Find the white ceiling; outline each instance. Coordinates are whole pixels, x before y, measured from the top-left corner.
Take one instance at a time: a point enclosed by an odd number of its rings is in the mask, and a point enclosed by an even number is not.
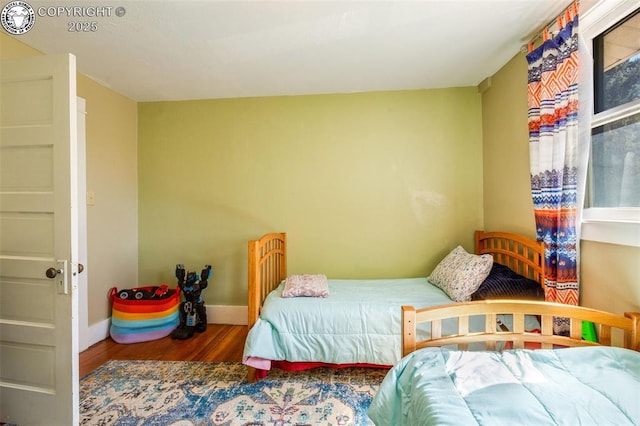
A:
[[[621,63],[626,61],[633,56],[637,55],[640,51],[640,14],[626,21],[614,30],[607,34],[604,38],[604,46],[603,53],[604,69],[607,70],[616,66]]]
[[[473,86],[494,73],[517,53],[533,34],[571,3],[563,0],[533,0],[311,1],[307,0],[271,1],[133,1],[129,0],[97,1],[27,1],[36,11],[36,23],[29,32],[15,38],[47,54],[71,52],[77,56],[77,71],[136,101],[150,101],[290,95]],[[111,7],[110,17],[69,17],[64,13],[54,16],[41,16],[42,6]],[[68,32],[71,22],[91,22],[98,24],[95,32]],[[115,7],[124,7],[126,12],[122,17],[116,16]]]

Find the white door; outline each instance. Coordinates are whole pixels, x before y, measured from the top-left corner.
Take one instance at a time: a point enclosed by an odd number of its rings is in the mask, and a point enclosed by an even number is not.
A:
[[[1,61],[0,144],[0,421],[23,425],[75,425],[79,422],[78,327],[77,285],[78,279],[78,226],[76,78],[75,57],[71,55],[56,55]],[[55,276],[47,279],[46,271]]]

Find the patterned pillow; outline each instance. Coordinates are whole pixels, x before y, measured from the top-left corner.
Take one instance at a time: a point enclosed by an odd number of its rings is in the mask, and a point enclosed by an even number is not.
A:
[[[502,265],[498,263],[494,263],[488,276],[475,292],[471,296],[471,300],[500,299],[522,299],[545,300],[544,290],[539,283],[522,275],[515,272],[506,266]]]
[[[329,293],[327,277],[321,274],[299,274],[289,276],[285,281],[285,285],[282,294],[282,298],[303,296],[310,297],[327,297]]]
[[[462,246],[457,246],[438,264],[430,276],[429,281],[441,289],[453,300],[457,302],[471,301],[471,296],[478,288],[490,273],[493,262],[493,258],[490,254],[480,255],[469,254]]]

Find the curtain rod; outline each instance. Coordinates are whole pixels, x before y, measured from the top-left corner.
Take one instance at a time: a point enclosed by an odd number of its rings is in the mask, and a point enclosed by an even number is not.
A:
[[[521,46],[521,50],[523,53],[532,52],[534,43],[541,39],[546,40],[548,39],[548,33],[553,34],[559,31],[579,13],[579,0],[575,0],[566,7],[557,17],[553,19],[536,31],[532,33],[533,35],[529,37],[529,41]],[[553,31],[554,27],[556,31]]]

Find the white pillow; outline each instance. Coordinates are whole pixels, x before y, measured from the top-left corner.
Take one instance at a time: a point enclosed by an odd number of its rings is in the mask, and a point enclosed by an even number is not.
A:
[[[462,246],[457,246],[436,266],[429,278],[429,281],[441,289],[453,300],[457,302],[471,301],[471,295],[475,292],[490,273],[493,263],[493,258],[490,254],[480,255],[469,254]]]
[[[328,282],[327,277],[323,274],[299,274],[288,276],[285,281],[285,285],[281,296],[284,298],[289,297],[320,297],[325,298],[329,296]]]

